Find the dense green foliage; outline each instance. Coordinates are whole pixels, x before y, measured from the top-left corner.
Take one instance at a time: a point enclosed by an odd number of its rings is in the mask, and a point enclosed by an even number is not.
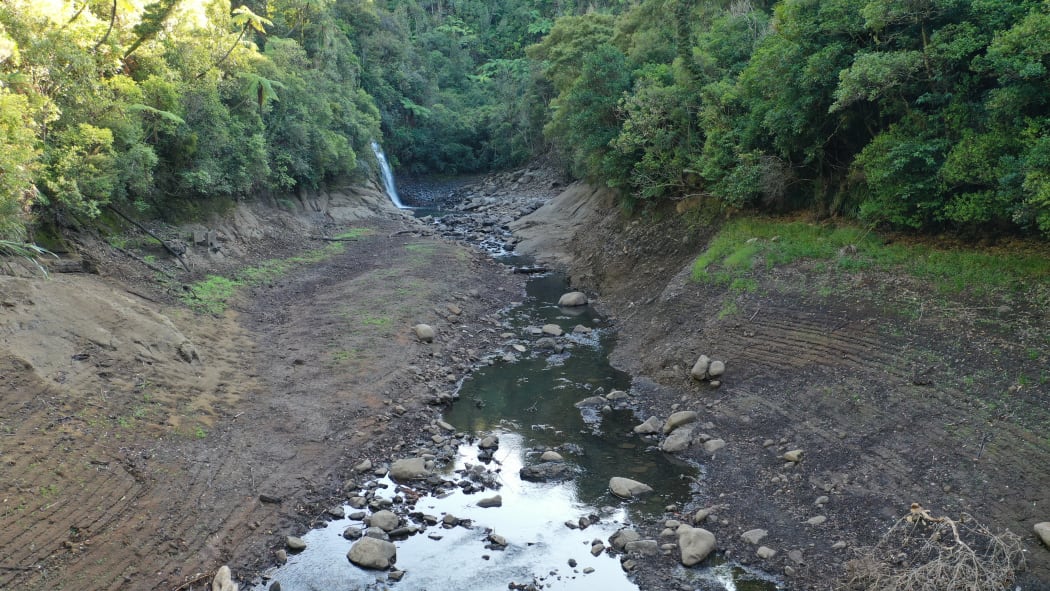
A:
[[[678,198],[696,194],[714,196],[729,209],[811,207],[820,215],[849,215],[899,228],[970,231],[1050,231],[1050,3],[1040,0],[783,0],[779,2],[644,0],[617,17],[562,19],[530,55],[545,60],[547,77],[557,89],[548,137],[567,154],[578,175],[624,189],[628,199]],[[562,56],[575,53],[578,65],[597,55],[607,68],[615,67],[608,45],[621,51],[630,75],[597,76],[585,67],[572,72]]]
[[[1050,233],[1050,3],[1046,0],[595,0],[458,0],[185,0],[8,0],[0,5],[0,239],[19,239],[31,211],[73,220],[95,217],[108,202],[162,212],[184,209],[199,200],[292,191],[367,174],[370,139],[381,139],[401,171],[458,173],[504,168],[552,151],[576,176],[618,188],[631,203],[705,196],[729,210],[810,208],[820,215],[844,215],[903,229]]]

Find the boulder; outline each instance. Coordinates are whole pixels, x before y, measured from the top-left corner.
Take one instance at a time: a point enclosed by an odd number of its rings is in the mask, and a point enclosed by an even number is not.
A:
[[[296,552],[304,550],[307,546],[305,542],[301,538],[294,536],[288,536],[286,539],[286,545],[289,550]]]
[[[684,425],[696,422],[698,418],[698,414],[694,411],[679,411],[670,415],[664,424],[663,428],[663,432],[667,434]]]
[[[1034,531],[1044,544],[1050,549],[1050,522],[1042,522],[1034,525]]]
[[[551,323],[553,324],[545,324],[541,329],[544,334],[550,335],[556,337],[563,335],[563,329],[559,325]]]
[[[564,307],[571,307],[584,306],[588,304],[588,297],[582,292],[576,291],[564,294],[559,298],[558,305]]]
[[[478,501],[477,506],[483,508],[502,507],[502,499],[501,495],[495,495],[495,496],[482,499]]]
[[[703,443],[704,449],[706,453],[712,454],[726,446],[726,442],[721,439],[711,439]]]
[[[696,380],[702,380],[706,379],[709,366],[710,366],[711,361],[709,357],[705,355],[701,355],[694,364],[689,374]]]
[[[353,544],[347,556],[350,562],[362,568],[383,570],[389,568],[396,560],[396,547],[393,543],[369,537],[364,537]]]
[[[759,544],[760,541],[765,538],[768,534],[767,530],[755,528],[757,529],[748,530],[741,535],[741,539],[750,544],[755,545]]]
[[[498,437],[490,435],[482,438],[478,445],[479,448],[484,449],[496,449],[499,445],[499,441]]]
[[[644,422],[633,429],[636,434],[654,434],[660,432],[661,428],[661,422],[658,417],[652,416]]]
[[[418,480],[427,478],[431,473],[426,467],[426,462],[424,458],[406,458],[394,461],[391,466],[389,475],[392,479],[397,481]]]
[[[678,528],[678,543],[681,554],[681,563],[686,566],[693,566],[704,560],[716,547],[716,540],[714,534],[704,529],[683,525]]]
[[[725,370],[725,362],[717,360],[712,360],[708,368],[708,375],[713,378],[718,377],[724,374]]]
[[[788,462],[797,463],[801,461],[804,452],[800,449],[796,449],[787,452],[782,455],[783,459]]]
[[[624,551],[627,544],[641,540],[641,535],[635,530],[631,528],[622,528],[613,534],[609,539],[610,545],[618,551]]]
[[[682,451],[688,448],[692,442],[693,434],[693,429],[688,427],[683,427],[676,430],[667,437],[660,445],[661,450],[668,453],[674,453]]]
[[[648,556],[656,556],[659,552],[659,548],[658,543],[654,540],[646,539],[644,540],[638,540],[626,543],[624,549],[627,553]]]
[[[541,455],[540,460],[544,462],[552,462],[565,461],[562,455],[557,452],[552,450],[548,450]]]
[[[393,512],[386,510],[382,510],[374,513],[366,520],[369,526],[381,528],[384,532],[388,532],[396,528],[399,523],[399,517]]]
[[[622,477],[611,477],[609,484],[609,489],[615,496],[626,499],[631,499],[647,493],[653,492],[653,488],[648,485],[634,480]]]
[[[433,342],[435,335],[435,329],[429,325],[420,323],[414,326],[413,329],[417,337],[420,341],[428,343]]]

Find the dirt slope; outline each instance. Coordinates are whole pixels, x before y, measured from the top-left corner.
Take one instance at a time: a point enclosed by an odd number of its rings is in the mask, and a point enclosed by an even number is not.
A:
[[[327,244],[305,238],[353,230],[343,252],[242,293],[222,317],[200,315],[175,302],[176,285],[168,291],[151,280],[152,270],[96,243],[83,245],[82,254],[96,260],[102,275],[54,274],[51,279],[0,275],[0,589],[203,589],[203,576],[227,562],[242,581],[251,579],[254,569],[270,563],[287,535],[301,534],[339,492],[351,462],[385,457],[401,432],[432,420],[437,411],[427,402],[454,389],[456,378],[488,347],[490,315],[517,296],[521,281],[476,252],[427,235],[420,225],[385,206],[379,194],[346,193],[305,196],[284,213],[265,208],[241,209],[209,226],[222,239],[217,247],[192,247],[187,257],[197,277]],[[439,334],[434,345],[419,344],[410,331],[418,321],[433,324]],[[282,501],[262,503],[260,494]]]
[[[941,516],[968,513],[993,526],[1018,533],[1026,544],[1030,570],[1018,581],[1022,589],[1050,589],[1050,553],[1032,533],[1033,523],[1050,520],[1050,311],[1031,302],[1033,297],[1045,297],[1045,286],[1029,285],[1019,291],[980,297],[943,295],[924,282],[904,276],[878,272],[828,273],[807,262],[756,274],[757,290],[736,293],[724,286],[696,283],[689,278],[691,262],[702,252],[710,230],[686,227],[673,211],[633,219],[621,216],[611,195],[576,186],[515,225],[525,247],[569,263],[575,283],[595,292],[604,309],[617,317],[620,329],[614,363],[638,377],[635,388],[647,396],[640,412],[665,417],[675,409],[693,409],[714,426],[706,434],[726,440],[728,446],[711,456],[695,445],[684,454],[707,466],[702,492],[686,512],[715,505],[717,518],[705,521],[729,555],[773,573],[795,573],[784,580],[793,588],[832,589],[856,545],[873,543],[916,501]],[[728,372],[717,390],[689,378],[690,367],[701,353],[726,361]],[[779,551],[776,557],[762,562],[739,536],[754,527],[770,530],[763,543]],[[579,231],[543,240],[547,220],[570,221]],[[795,467],[780,459],[785,450],[805,449],[804,460]],[[641,573],[642,588],[657,588],[666,572]],[[828,518],[821,526],[804,523],[817,515]],[[825,506],[814,504],[822,495],[830,498]],[[847,548],[831,549],[840,540]]]

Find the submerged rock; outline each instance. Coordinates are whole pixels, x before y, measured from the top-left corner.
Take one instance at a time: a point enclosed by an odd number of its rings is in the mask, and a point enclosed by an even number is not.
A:
[[[389,568],[396,560],[396,547],[393,543],[369,537],[364,537],[353,544],[347,556],[350,562],[362,568],[383,570]]]
[[[554,461],[556,462],[546,462],[524,467],[519,471],[520,477],[524,480],[534,482],[547,482],[565,480],[572,477],[572,471],[566,463]]]

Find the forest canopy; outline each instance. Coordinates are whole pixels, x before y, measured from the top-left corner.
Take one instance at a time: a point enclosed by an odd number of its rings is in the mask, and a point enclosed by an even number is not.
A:
[[[382,141],[402,171],[452,174],[505,168],[549,154],[579,178],[618,189],[626,202],[638,204],[697,197],[725,210],[811,210],[822,216],[851,216],[872,224],[915,231],[1050,233],[1050,0],[732,0],[507,0],[257,0],[8,0],[0,5],[0,239],[19,239],[33,215],[88,220],[112,203],[154,215],[199,200],[272,194],[365,178],[371,138]]]

